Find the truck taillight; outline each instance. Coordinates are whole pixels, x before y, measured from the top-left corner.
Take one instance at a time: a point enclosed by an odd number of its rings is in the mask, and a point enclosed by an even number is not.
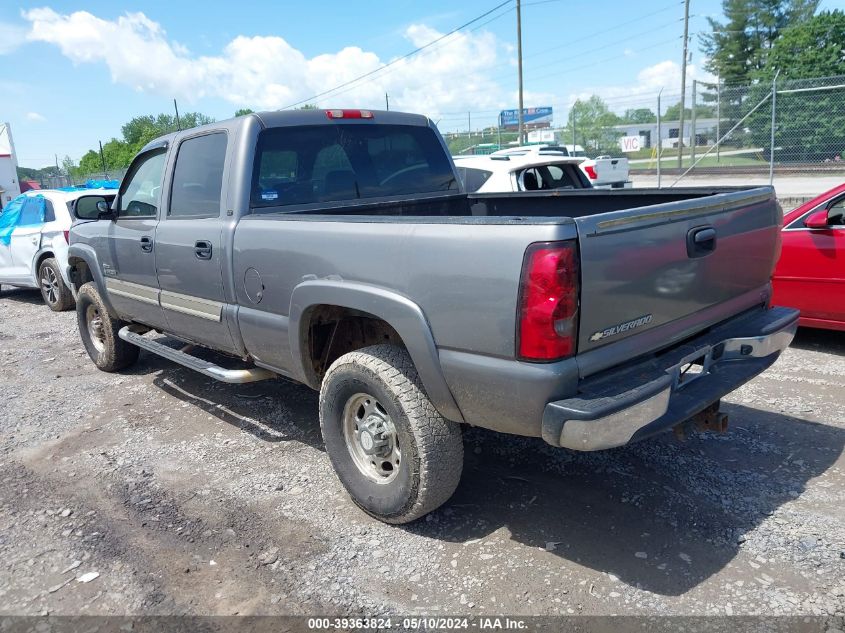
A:
[[[577,248],[574,242],[548,242],[532,244],[527,250],[524,258],[518,303],[517,344],[518,359],[530,361],[550,361],[563,359],[575,353],[578,328],[579,277]]]
[[[63,231],[63,233],[66,243],[70,244],[69,243],[69,231],[65,230],[67,231]]]
[[[586,165],[585,167],[584,165],[584,170],[588,176],[591,180],[596,180],[598,177],[594,165]]]
[[[374,117],[372,112],[367,110],[337,109],[327,110],[326,114],[329,119],[373,119]]]

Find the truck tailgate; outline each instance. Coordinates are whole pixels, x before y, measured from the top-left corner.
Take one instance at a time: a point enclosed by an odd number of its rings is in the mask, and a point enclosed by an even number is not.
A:
[[[666,327],[667,337],[645,336],[636,353],[644,354],[665,346],[736,314],[738,300],[750,307],[767,301],[770,277],[779,254],[782,212],[771,187],[761,187],[740,192],[722,193],[710,196],[577,218],[581,264],[581,289],[579,355],[672,323],[674,327]],[[688,320],[691,327],[684,327],[683,320]]]
[[[593,182],[593,185],[598,186],[606,185],[615,183],[626,182],[629,177],[628,158],[602,158],[595,160],[595,170],[597,177]]]

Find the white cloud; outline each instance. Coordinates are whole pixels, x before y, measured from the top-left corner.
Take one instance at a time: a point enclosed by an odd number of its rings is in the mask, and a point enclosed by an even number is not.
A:
[[[26,112],[25,117],[28,121],[37,122],[42,122],[46,121],[46,118],[38,112]]]
[[[236,36],[218,55],[193,55],[188,49],[168,39],[162,26],[141,13],[128,13],[114,20],[105,20],[83,10],[62,15],[49,8],[26,10],[22,16],[31,23],[28,39],[56,45],[75,64],[101,63],[108,67],[113,81],[140,91],[192,102],[205,97],[219,97],[239,106],[273,110],[307,98],[375,69],[387,62],[374,53],[354,46],[308,58],[280,36]],[[489,32],[459,33],[413,57],[399,62],[369,80],[316,101],[321,106],[346,105],[377,108],[384,103],[384,92],[390,93],[391,107],[425,113],[435,118],[442,112],[500,107],[504,95],[500,87],[486,75],[499,64],[507,49]],[[442,34],[424,25],[414,24],[403,33],[411,45],[420,46],[438,38]]]
[[[665,60],[644,68],[637,75],[637,82],[632,85],[609,85],[586,88],[570,96],[570,105],[577,99],[585,99],[594,94],[608,101],[609,107],[614,110],[623,110],[627,107],[650,107],[646,101],[653,99],[655,109],[657,93],[663,88],[664,106],[676,103],[679,99],[681,84],[681,69],[680,64],[670,60]],[[699,65],[687,64],[687,99],[691,98],[690,91],[691,80],[714,82],[716,78],[704,70]]]
[[[26,29],[22,27],[10,24],[0,22],[0,55],[11,53],[26,41]]]

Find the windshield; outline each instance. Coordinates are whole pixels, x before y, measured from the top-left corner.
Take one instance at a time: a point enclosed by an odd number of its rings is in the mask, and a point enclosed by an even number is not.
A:
[[[449,160],[434,131],[427,127],[395,125],[339,125],[270,128],[260,133],[253,177],[251,207],[267,207],[459,190]]]

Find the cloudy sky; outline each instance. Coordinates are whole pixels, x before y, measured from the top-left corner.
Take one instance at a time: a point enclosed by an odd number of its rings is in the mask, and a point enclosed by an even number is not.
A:
[[[502,0],[429,1],[391,0],[302,2],[243,0],[237,3],[159,1],[60,2],[16,6],[7,0],[0,11],[0,121],[10,121],[21,166],[41,167],[68,154],[76,160],[89,148],[120,134],[120,125],[136,115],[170,111],[175,97],[182,111],[197,110],[219,119],[231,117],[237,108],[277,109],[304,102],[325,106],[382,108],[388,92],[391,108],[428,114],[444,131],[467,130],[469,111],[473,128],[493,124],[500,109],[516,107],[515,14],[512,1],[409,59],[399,58],[496,7]],[[570,0],[523,0],[523,31],[526,107],[553,105],[557,122],[565,121],[568,106],[579,96],[602,95],[613,109],[654,106],[657,91],[664,88],[664,105],[677,100],[679,92],[683,7],[681,0],[593,0],[587,3]],[[696,34],[706,30],[706,16],[720,14],[719,0],[692,0],[691,34],[693,55],[690,78],[704,78]],[[369,78],[322,96],[315,96],[373,70]],[[845,8],[845,0],[823,0],[823,9]]]

